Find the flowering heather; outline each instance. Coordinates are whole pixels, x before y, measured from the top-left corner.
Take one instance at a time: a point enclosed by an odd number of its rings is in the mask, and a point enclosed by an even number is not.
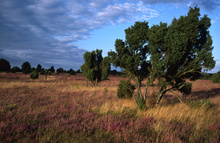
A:
[[[193,100],[203,99],[203,96],[207,95],[211,105],[206,111],[203,107],[193,108],[181,104],[176,102],[176,98],[171,96],[169,92],[163,100],[162,105],[142,111],[138,110],[133,100],[129,99],[123,100],[117,98],[117,84],[124,78],[118,77],[110,76],[108,81],[103,81],[99,87],[86,87],[86,82],[83,76],[77,75],[68,77],[68,75],[48,75],[47,79],[41,74],[38,79],[34,80],[30,79],[29,75],[5,73],[0,73],[0,142],[92,142],[134,142],[138,143],[151,142],[176,142],[219,142],[220,126],[219,128],[220,120],[219,121],[220,106],[218,92],[220,88],[220,84],[214,84],[208,81],[204,81],[206,87],[201,88],[201,81],[197,81],[193,82],[193,89],[192,93],[186,100],[192,99]],[[150,91],[156,90],[149,86]],[[201,92],[201,96],[197,93]]]

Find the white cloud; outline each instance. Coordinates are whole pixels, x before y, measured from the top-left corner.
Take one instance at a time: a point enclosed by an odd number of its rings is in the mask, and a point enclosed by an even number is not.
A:
[[[150,18],[158,16],[158,12],[145,6],[145,4],[140,2],[125,2],[117,0],[39,0],[24,0],[20,1],[16,0],[4,1],[6,0],[0,0],[1,5],[0,14],[0,57],[3,57],[12,61],[11,65],[17,64],[27,59],[33,61],[34,65],[42,62],[46,65],[50,63],[58,64],[55,59],[61,57],[65,58],[66,61],[72,61],[74,66],[74,60],[76,60],[81,64],[83,63],[83,53],[86,51],[74,46],[74,43],[80,40],[84,40],[89,38],[92,31],[98,28],[101,28],[108,25],[122,23],[130,22],[138,20],[146,20]],[[76,59],[75,54],[81,55]],[[45,61],[51,61],[49,62],[43,62]],[[74,49],[74,52],[71,50]]]

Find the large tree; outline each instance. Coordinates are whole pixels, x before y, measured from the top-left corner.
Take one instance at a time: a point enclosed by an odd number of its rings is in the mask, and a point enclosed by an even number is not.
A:
[[[25,74],[27,74],[31,72],[31,67],[30,63],[26,61],[26,62],[23,63],[21,67],[22,67],[22,72]]]
[[[103,60],[102,54],[102,50],[98,50],[98,48],[96,51],[88,52],[87,51],[84,55],[84,59],[85,63],[81,66],[81,70],[83,75],[87,80],[87,87],[89,82],[92,86],[96,85],[95,86],[103,80],[106,80],[110,71],[110,63],[107,57],[106,56]]]
[[[10,67],[11,67],[9,62],[6,60],[2,58],[1,60],[0,58],[0,71],[5,71],[9,72],[10,71]]]
[[[148,76],[149,72],[148,70],[150,66],[151,66],[149,61],[147,61],[148,53],[149,52],[148,45],[148,40],[149,38],[148,33],[149,29],[148,22],[136,22],[134,25],[126,29],[125,28],[126,40],[124,41],[118,38],[115,42],[115,52],[113,51],[109,52],[108,54],[114,66],[122,68],[130,77],[136,84],[137,94],[138,95],[134,98],[137,104],[137,99],[141,99],[145,100],[146,98],[146,92],[142,94],[140,89],[141,85],[141,81]]]
[[[158,78],[158,84],[159,90],[157,94],[157,105],[167,91],[174,92],[173,91],[177,90],[183,93],[183,94],[187,94],[191,92],[191,83],[188,83],[185,78],[194,79],[198,78],[202,70],[208,70],[213,69],[215,65],[215,61],[213,60],[212,51],[213,47],[212,44],[212,40],[208,30],[211,25],[211,21],[206,14],[200,18],[200,9],[196,7],[195,8],[191,8],[186,16],[182,16],[178,19],[174,18],[172,22],[169,26],[165,23],[161,23],[157,25],[152,26],[149,33],[149,43],[151,58],[152,67],[151,70],[151,78]]]

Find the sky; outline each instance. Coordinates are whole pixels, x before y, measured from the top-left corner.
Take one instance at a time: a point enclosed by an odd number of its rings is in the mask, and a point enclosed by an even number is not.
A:
[[[35,68],[39,63],[45,68],[49,68],[54,65],[55,69],[62,67],[67,70],[71,68],[75,70],[80,69],[80,66],[84,63],[83,54],[87,51],[99,49],[103,49],[103,57],[107,55],[108,51],[115,49],[114,44],[116,39],[125,39],[125,35],[124,30],[132,25],[134,25],[135,21],[145,21],[149,22],[149,26],[159,24],[161,21],[170,24],[173,18],[178,18],[186,15],[190,7],[199,6],[201,15],[207,14],[211,19],[212,25],[209,30],[212,37],[214,48],[212,52],[217,66],[210,72],[214,73],[220,70],[220,0],[0,0],[0,58],[3,58],[9,61],[12,67],[17,66],[21,67],[22,64],[27,61]]]

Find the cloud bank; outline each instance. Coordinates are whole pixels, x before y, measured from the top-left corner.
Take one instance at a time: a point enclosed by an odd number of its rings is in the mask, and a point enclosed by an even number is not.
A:
[[[83,55],[85,50],[74,44],[80,40],[85,40],[89,38],[92,31],[108,25],[113,25],[141,20],[147,20],[154,17],[158,17],[159,13],[157,10],[150,8],[150,5],[163,3],[182,4],[187,4],[190,6],[197,5],[201,5],[210,10],[220,5],[218,1],[209,1],[209,4],[206,0],[197,1],[195,0],[191,1],[183,0],[180,2],[176,2],[176,0],[145,0],[141,1],[129,0],[128,1],[122,0],[30,0],[0,0],[0,47],[0,57],[9,60],[11,64],[20,66],[24,61],[29,61],[33,67],[40,63],[44,67],[49,67],[53,65],[56,68],[62,67],[68,69],[70,68],[77,69],[83,64]]]
[[[6,0],[0,0],[1,5],[0,8],[0,20],[1,18],[0,27],[0,57],[8,59],[15,65],[20,65],[25,61],[30,61],[34,67],[39,63],[45,66],[55,65],[57,67],[61,66],[65,68],[79,68],[83,61],[83,55],[85,51],[76,45],[74,43],[80,40],[84,40],[89,38],[92,31],[104,26],[138,20],[143,17],[147,19],[158,15],[157,11],[144,7],[141,2],[135,3],[117,2],[113,2],[110,0],[31,0],[24,0],[20,1],[16,0],[4,1]]]

